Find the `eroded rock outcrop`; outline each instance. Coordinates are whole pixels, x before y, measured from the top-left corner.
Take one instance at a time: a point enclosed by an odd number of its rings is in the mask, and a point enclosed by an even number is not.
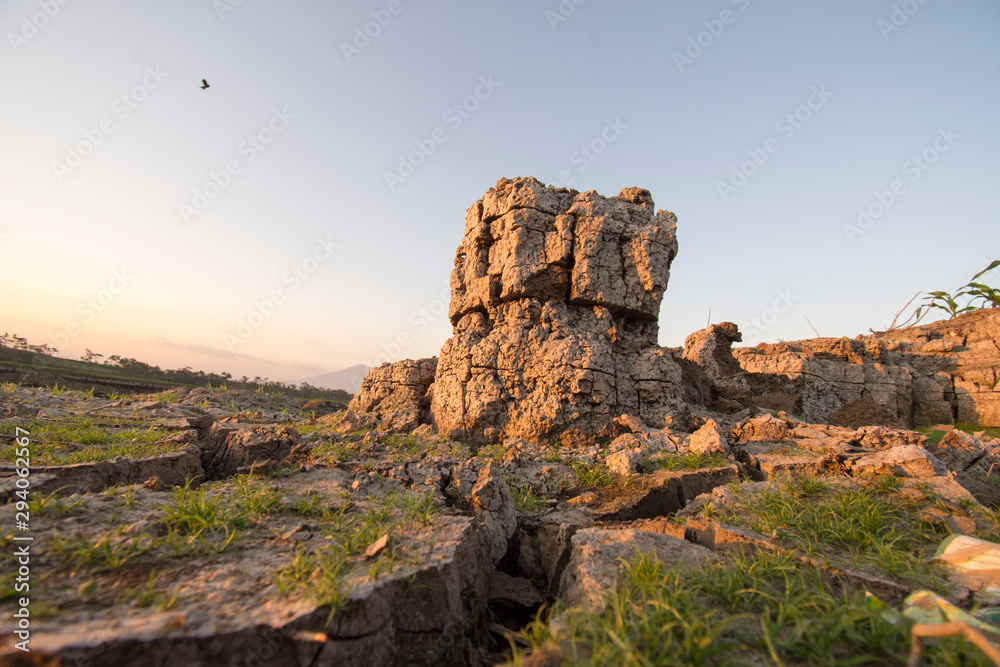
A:
[[[846,339],[821,338],[738,349],[733,351],[742,368],[750,373],[769,375],[784,382],[784,392],[798,402],[798,414],[810,421],[830,421],[832,415],[861,399],[867,399],[883,407],[905,425],[968,423],[990,426],[1000,426],[1000,379],[996,376],[1000,363],[1000,308],[967,313],[952,319],[921,326]]]
[[[348,405],[351,411],[362,413],[373,413],[393,429],[399,431],[410,431],[429,420],[430,400],[427,393],[433,382],[438,360],[431,358],[416,360],[404,360],[393,363],[385,363],[368,371],[363,380],[359,390]]]
[[[731,322],[724,322],[695,332],[689,335],[685,340],[683,358],[698,364],[712,380],[718,380],[742,374],[743,370],[733,354],[732,349],[732,343],[742,341],[742,335],[739,331],[737,325]]]
[[[503,179],[467,211],[464,237],[456,255],[449,312],[454,334],[441,349],[431,406],[441,435],[482,443],[511,437],[572,442],[605,433],[613,418],[627,412],[655,427],[664,427],[668,417],[684,407],[680,396],[681,370],[670,354],[657,345],[659,307],[677,249],[675,215],[666,211],[655,212],[649,191],[626,187],[616,198],[549,187],[532,178]]]

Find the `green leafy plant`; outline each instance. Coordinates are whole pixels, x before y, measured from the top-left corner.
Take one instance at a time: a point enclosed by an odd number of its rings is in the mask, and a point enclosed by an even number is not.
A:
[[[921,293],[916,294],[896,315],[888,330],[894,330],[916,325],[932,310],[940,310],[952,317],[968,312],[983,309],[1000,307],[1000,290],[976,281],[982,276],[1000,266],[1000,260],[994,260],[987,268],[974,275],[970,282],[951,293],[944,291],[930,291],[922,300],[926,303],[921,304],[911,316],[899,324],[899,317]]]

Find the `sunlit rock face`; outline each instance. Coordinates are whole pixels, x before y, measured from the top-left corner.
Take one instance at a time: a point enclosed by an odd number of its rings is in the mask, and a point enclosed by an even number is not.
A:
[[[658,428],[683,405],[680,396],[681,370],[669,352],[657,346],[659,308],[677,249],[675,216],[667,211],[656,211],[649,191],[628,187],[613,197],[549,187],[532,178],[502,179],[467,211],[463,240],[458,248],[451,278],[450,317],[454,333],[441,350],[433,390],[432,411],[441,435],[483,444],[515,436],[534,441],[574,442],[608,434],[612,418],[627,412]]]

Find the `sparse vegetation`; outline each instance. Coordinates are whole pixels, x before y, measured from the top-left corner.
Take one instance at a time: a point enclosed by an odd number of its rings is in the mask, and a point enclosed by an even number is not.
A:
[[[558,633],[546,620],[536,619],[521,635],[533,650],[557,650],[569,665],[710,665],[739,664],[816,665],[904,665],[910,648],[909,621],[866,603],[864,591],[831,592],[817,571],[807,568],[787,554],[764,552],[735,557],[686,571],[663,565],[653,556],[638,554],[623,565],[621,581],[599,611],[556,606],[550,618],[558,618]],[[976,648],[960,639],[950,639],[931,646],[924,656],[929,665],[989,665]],[[527,651],[514,646],[512,665],[523,665]]]
[[[427,447],[410,433],[407,434],[391,434],[384,437],[383,441],[392,452],[412,458]]]
[[[347,604],[347,593],[343,585],[343,578],[362,564],[359,556],[367,547],[384,535],[398,534],[408,522],[417,522],[425,526],[430,524],[436,512],[431,494],[417,494],[410,492],[398,492],[378,497],[368,496],[362,506],[344,502],[339,509],[326,512],[318,525],[327,541],[320,547],[299,549],[286,565],[275,573],[274,582],[280,595],[286,595],[302,588],[318,605],[330,605],[330,617]],[[391,546],[377,556],[368,571],[368,577],[375,578],[391,571],[398,563],[397,551]]]
[[[523,514],[531,514],[536,512],[544,506],[544,497],[537,492],[530,484],[523,480],[518,478],[507,478],[507,482],[510,489],[517,512]]]
[[[696,453],[692,452],[684,454],[668,454],[651,461],[653,467],[668,470],[695,469],[726,466],[732,463],[723,453]]]
[[[34,493],[28,502],[28,506],[30,515],[43,517],[58,518],[64,517],[83,504],[83,499],[78,497],[70,503],[61,496],[62,490],[57,490],[45,495]]]
[[[32,464],[56,465],[105,460],[119,456],[135,458],[160,454],[176,450],[179,444],[163,441],[169,432],[155,426],[127,426],[123,423],[100,424],[90,417],[71,417],[59,421],[49,420],[30,420],[21,427],[30,432],[32,439]],[[0,460],[15,461],[15,448],[12,442],[4,441],[4,446],[0,447]]]
[[[588,465],[584,462],[576,461],[571,465],[574,471],[580,484],[586,487],[595,487],[607,485],[612,482],[612,477],[611,473],[603,463],[596,463],[592,465]]]
[[[834,565],[866,569],[911,585],[946,590],[945,576],[939,566],[930,562],[934,551],[948,530],[921,521],[917,501],[899,493],[899,487],[876,479],[860,486],[831,486],[819,481],[806,478],[792,478],[766,490],[750,493],[742,489],[736,491],[737,505],[719,513],[723,522],[746,527],[766,535],[771,535],[803,554]]]
[[[247,518],[241,514],[232,515],[225,503],[222,493],[207,494],[203,487],[194,490],[188,482],[185,486],[174,488],[174,504],[159,507],[165,513],[161,520],[167,527],[169,534],[187,537],[187,544],[193,544],[196,540],[213,551],[222,552],[239,537],[239,530],[248,524]]]
[[[56,534],[52,536],[49,546],[51,553],[62,554],[75,561],[100,568],[117,569],[132,559],[150,550],[154,544],[154,538],[145,533],[133,536],[124,534],[120,528],[104,532],[95,539],[78,534],[65,539]]]
[[[953,425],[955,429],[971,434],[983,432],[989,437],[1000,438],[1000,427],[984,427],[974,424],[960,423]],[[927,445],[932,446],[938,444],[948,432],[945,430],[935,430],[928,426],[923,426],[915,428],[918,432],[928,437]]]

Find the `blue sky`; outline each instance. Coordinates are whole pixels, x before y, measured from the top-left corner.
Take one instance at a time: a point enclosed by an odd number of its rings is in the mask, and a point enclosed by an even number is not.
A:
[[[467,208],[501,177],[528,176],[610,196],[631,185],[650,189],[658,207],[676,213],[680,248],[662,306],[660,343],[674,346],[709,320],[738,322],[747,343],[857,334],[884,327],[917,290],[955,289],[1000,255],[1000,130],[1000,3],[967,1],[701,2],[509,2],[405,0],[336,3],[216,0],[118,1],[9,0],[0,5],[0,235],[2,329],[54,345],[71,358],[87,349],[159,363],[290,381],[352,365],[435,355],[450,332],[446,311],[448,278]]]

